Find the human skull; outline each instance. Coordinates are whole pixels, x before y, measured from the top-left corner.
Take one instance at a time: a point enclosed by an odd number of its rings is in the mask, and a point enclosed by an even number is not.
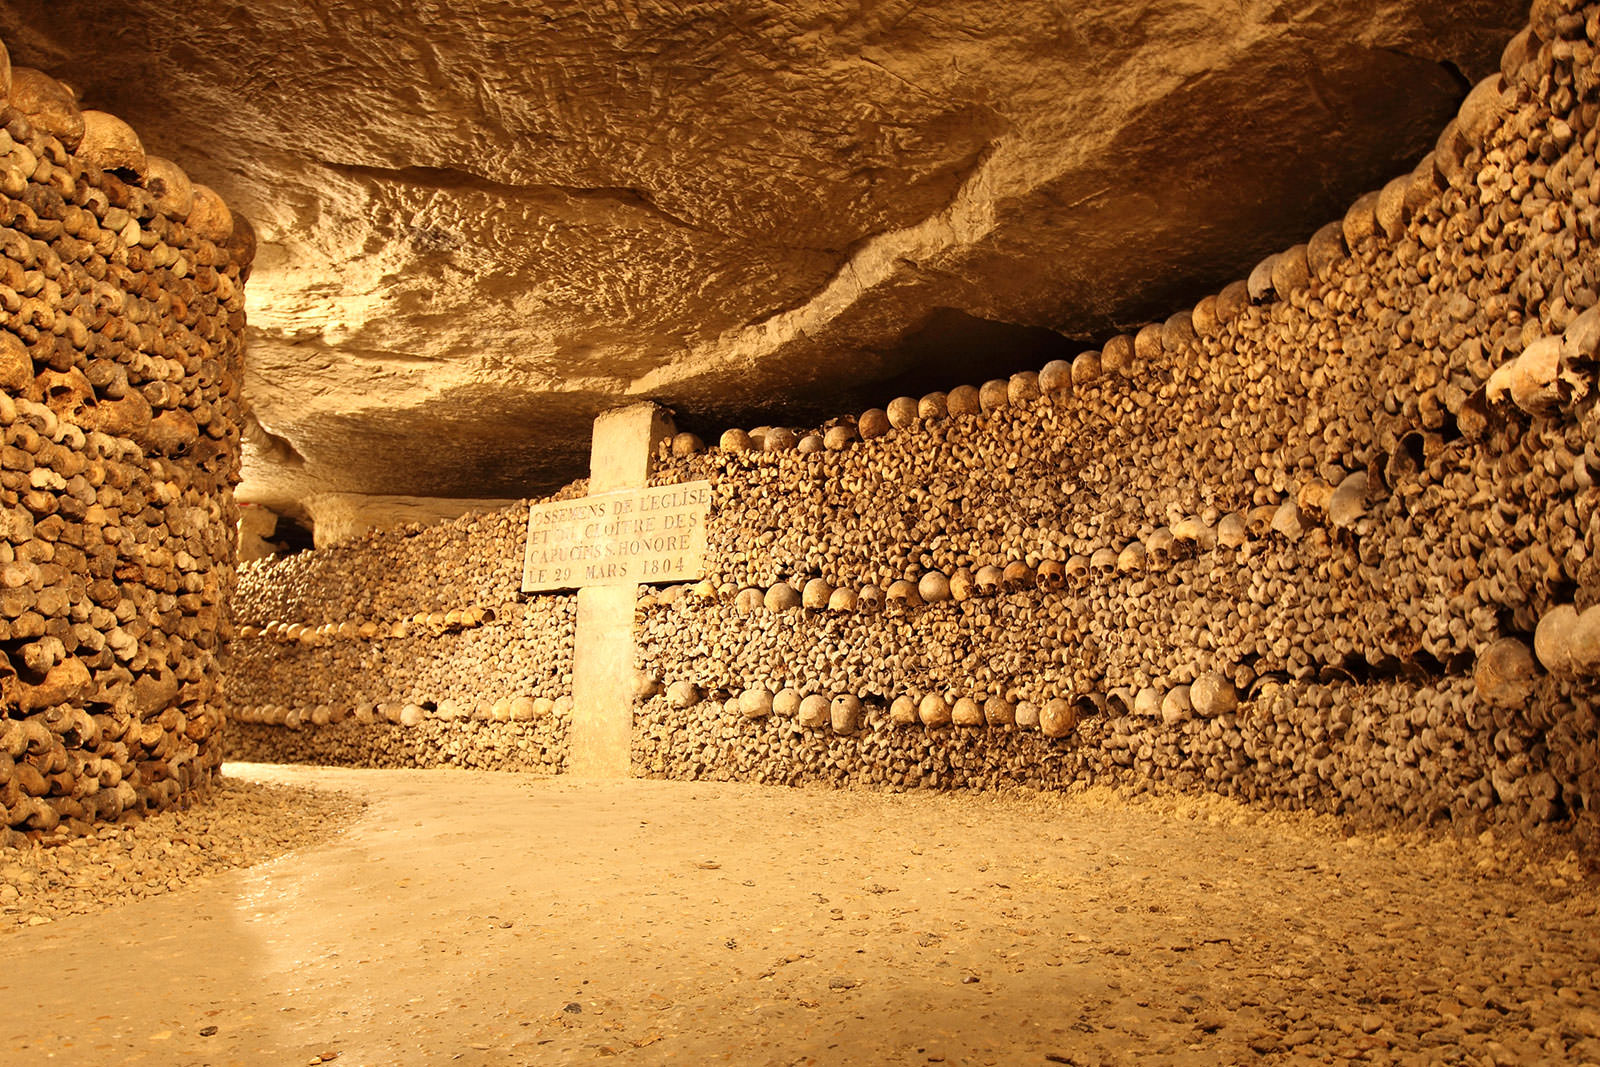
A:
[[[917,583],[916,588],[919,599],[926,603],[934,603],[951,599],[951,582],[942,571],[931,570],[924,573]]]
[[[1264,504],[1253,508],[1248,512],[1245,518],[1246,531],[1252,539],[1263,539],[1271,532],[1274,518],[1278,509],[1278,505]]]
[[[131,173],[142,186],[148,173],[147,156],[138,136],[128,124],[108,113],[92,110],[82,111],[85,132],[75,153],[96,170]],[[191,212],[193,191],[191,186]]]
[[[950,416],[966,416],[979,414],[982,410],[978,389],[970,385],[963,385],[951,390],[946,397],[946,410]]]
[[[764,597],[764,604],[767,610],[774,612],[781,612],[791,610],[801,606],[802,599],[800,592],[789,582],[779,582],[768,589]]]
[[[917,584],[907,579],[901,579],[891,583],[885,595],[885,603],[889,605],[896,605],[907,609],[920,605],[922,601],[917,590]]]
[[[951,600],[962,601],[969,599],[976,590],[976,578],[969,568],[961,567],[951,574],[949,582]]]
[[[823,436],[823,443],[826,450],[833,451],[839,451],[845,449],[857,436],[855,426],[840,424],[828,427]]]
[[[857,604],[858,610],[868,613],[875,613],[882,610],[884,602],[884,593],[877,585],[867,584],[862,587],[857,598]]]
[[[1022,371],[1012,375],[1008,382],[1008,401],[1013,406],[1021,406],[1039,398],[1041,392],[1038,373],[1028,371]]]
[[[919,407],[917,400],[912,397],[898,397],[891,401],[886,410],[889,424],[895,428],[903,428],[910,425],[916,421]]]
[[[981,386],[979,392],[981,410],[986,414],[1005,407],[1009,404],[1009,383],[1004,380],[995,379],[987,381]]]
[[[775,427],[768,430],[761,440],[761,451],[769,453],[793,450],[797,445],[799,439],[795,431],[787,427]]]
[[[1146,542],[1146,565],[1153,570],[1164,570],[1172,560],[1174,553],[1174,536],[1170,527],[1162,527],[1154,532]]]
[[[802,604],[805,609],[815,611],[825,610],[834,591],[832,586],[823,578],[812,578],[804,586],[802,592]]]
[[[875,408],[866,410],[858,419],[856,426],[859,436],[863,439],[869,439],[881,436],[889,430],[891,425],[884,409]]]
[[[974,577],[977,590],[981,595],[992,595],[1000,590],[1003,579],[1003,572],[998,566],[988,565],[979,569]]]
[[[1187,516],[1172,526],[1175,545],[1183,552],[1189,555],[1214,548],[1216,543],[1216,534],[1213,528],[1198,516]]]
[[[830,722],[834,732],[841,735],[849,735],[854,733],[863,725],[865,718],[865,710],[859,698],[852,694],[842,694],[834,697],[830,704]]]
[[[1093,350],[1080,353],[1072,362],[1072,380],[1075,386],[1087,385],[1100,377],[1102,372],[1101,353]]]
[[[1053,360],[1045,365],[1038,374],[1038,385],[1041,392],[1048,395],[1070,391],[1072,382],[1071,373],[1071,364],[1063,360]]]
[[[95,426],[92,410],[96,404],[96,396],[91,384],[81,371],[74,367],[64,372],[46,371],[40,374],[37,379],[45,403],[57,416],[79,426]]]
[[[1235,549],[1243,545],[1248,538],[1245,516],[1240,513],[1230,513],[1222,518],[1217,527],[1218,543],[1226,548]]]

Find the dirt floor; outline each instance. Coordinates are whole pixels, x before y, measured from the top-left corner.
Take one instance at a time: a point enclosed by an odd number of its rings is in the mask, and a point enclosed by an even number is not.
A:
[[[1098,790],[1075,795],[899,795],[645,781],[599,784],[453,771],[360,771],[230,764],[234,793],[270,798],[283,822],[316,810],[323,833],[293,840],[265,833],[264,863],[163,881],[140,899],[119,890],[117,863],[27,852],[2,856],[11,922],[0,927],[0,1063],[29,1064],[563,1064],[615,1057],[638,1063],[857,1064],[1600,1063],[1600,889],[1572,855],[1532,861],[1493,843],[1346,834],[1331,820],[1256,814],[1221,801],[1125,801]],[[48,882],[102,889],[87,914],[51,913]],[[140,863],[176,862],[201,847],[189,839]]]

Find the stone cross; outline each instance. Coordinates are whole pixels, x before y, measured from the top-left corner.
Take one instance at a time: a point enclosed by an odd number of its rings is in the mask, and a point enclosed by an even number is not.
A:
[[[629,775],[635,668],[634,618],[639,584],[700,578],[705,544],[704,522],[710,499],[710,484],[699,482],[646,489],[651,460],[658,443],[675,432],[670,412],[656,404],[642,403],[604,413],[594,421],[588,497],[531,506],[522,587],[525,593],[577,588],[577,615],[573,655],[573,705],[567,767],[569,775],[592,778],[623,778]]]

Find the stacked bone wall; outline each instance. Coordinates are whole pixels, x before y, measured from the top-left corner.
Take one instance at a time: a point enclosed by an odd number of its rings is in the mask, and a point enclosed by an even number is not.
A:
[[[0,47],[0,571],[0,838],[17,842],[44,831],[89,829],[93,822],[158,809],[207,788],[221,762],[220,655],[227,637],[226,603],[234,583],[234,487],[238,474],[244,276],[254,244],[246,223],[172,164],[145,154],[132,131],[107,114],[81,111],[67,89],[36,71],[10,68]]]
[[[705,582],[641,595],[634,764],[640,774],[933,787],[1106,780],[1142,787],[1213,790],[1267,804],[1365,815],[1388,821],[1594,825],[1600,790],[1596,742],[1600,424],[1595,405],[1600,216],[1596,139],[1600,7],[1538,4],[1531,29],[1507,47],[1503,74],[1477,87],[1428,159],[1332,224],[1197,307],[1040,372],[896,403],[813,431],[730,431],[714,449],[682,434],[658,457],[656,484],[703,478],[713,483]],[[495,544],[504,560],[520,559],[520,543]]]
[[[233,714],[229,749],[235,758],[392,767],[447,765],[556,773],[565,767],[576,596],[521,597],[520,592],[524,511],[518,509],[464,517],[447,523],[372,533],[337,546],[243,565],[233,611],[238,625],[226,687]]]
[[[1041,774],[1206,788],[1273,804],[1422,820],[1592,821],[1600,796],[1596,759],[1595,612],[1600,417],[1595,411],[1600,173],[1596,173],[1596,7],[1566,14],[1546,4],[1537,30],[1508,48],[1505,76],[1479,87],[1428,160],[1307,243],[1267,260],[1249,279],[1194,308],[1039,375],[913,400],[818,433],[729,434],[709,453],[682,441],[659,479],[709,478],[718,489],[707,541],[718,597],[658,596],[645,610],[642,666],[664,684],[642,711],[635,756],[646,770],[671,775],[985,784]],[[1044,760],[1023,743],[1057,733]],[[962,733],[986,735],[978,761]]]

